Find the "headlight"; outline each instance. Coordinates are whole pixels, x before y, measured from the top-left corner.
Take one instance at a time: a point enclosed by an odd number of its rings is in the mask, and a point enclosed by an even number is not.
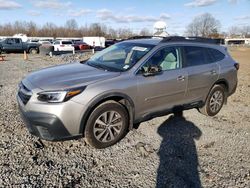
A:
[[[38,100],[40,101],[52,103],[57,103],[64,102],[77,95],[81,93],[85,88],[84,86],[84,88],[70,89],[72,90],[64,91],[47,91],[38,93]]]

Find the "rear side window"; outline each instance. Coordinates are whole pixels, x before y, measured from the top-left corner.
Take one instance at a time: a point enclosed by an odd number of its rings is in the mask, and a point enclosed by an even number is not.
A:
[[[206,48],[199,47],[193,46],[185,46],[184,49],[185,54],[186,58],[186,66],[191,66],[202,65],[207,63],[206,52]]]
[[[186,66],[193,66],[207,64],[214,63],[220,61],[225,58],[225,55],[221,52],[218,50],[211,48],[200,47],[194,46],[185,46],[184,49],[185,54],[186,58]]]
[[[21,44],[20,40],[21,39],[15,39],[15,43],[19,44],[20,42]]]
[[[224,59],[225,58],[225,54],[224,54],[218,50],[210,48],[208,48],[209,55],[212,57],[214,63],[215,62],[220,61]]]

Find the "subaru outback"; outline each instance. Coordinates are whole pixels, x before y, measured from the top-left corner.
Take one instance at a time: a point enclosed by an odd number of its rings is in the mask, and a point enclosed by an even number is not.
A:
[[[17,96],[20,112],[30,133],[46,140],[56,141],[84,137],[89,144],[96,148],[103,148],[113,145],[123,138],[129,130],[141,122],[172,113],[175,108],[185,110],[195,108],[200,112],[208,116],[214,116],[219,112],[229,96],[235,92],[237,85],[237,72],[239,65],[231,57],[224,46],[217,45],[200,38],[168,37],[166,38],[153,38],[129,40],[115,44],[96,54],[86,61],[78,62],[47,68],[31,73],[20,82]]]

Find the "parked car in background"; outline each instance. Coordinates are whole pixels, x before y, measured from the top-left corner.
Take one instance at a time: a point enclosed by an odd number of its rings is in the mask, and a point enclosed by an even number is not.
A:
[[[45,42],[43,41],[50,42],[52,44],[54,40],[55,39],[49,38],[45,38],[47,39],[39,39],[38,43],[39,42],[40,43]]]
[[[0,53],[3,52],[9,53],[10,52],[23,52],[25,51],[32,54],[37,54],[39,52],[39,48],[40,44],[36,43],[22,42],[23,41],[19,38],[6,38],[0,41]]]
[[[53,43],[54,49],[54,51],[73,51],[74,49],[73,42],[71,41],[62,40],[58,40]]]
[[[86,43],[82,41],[76,41],[75,40],[74,45],[75,50],[82,50],[91,49],[92,47]]]
[[[49,54],[54,52],[54,48],[53,44],[49,41],[40,41],[38,42],[42,45],[39,47],[39,53],[43,55],[51,55]]]
[[[43,46],[52,46],[53,44],[49,41],[39,41],[39,43]]]
[[[105,43],[105,48],[106,48],[116,43],[116,40],[106,40]]]
[[[38,43],[40,41],[37,39],[30,39],[26,41],[29,43]]]

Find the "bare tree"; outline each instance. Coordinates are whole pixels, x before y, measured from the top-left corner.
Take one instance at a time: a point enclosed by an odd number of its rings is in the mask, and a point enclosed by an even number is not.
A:
[[[148,28],[142,28],[139,34],[142,36],[148,36],[152,35],[152,31],[151,33]]]
[[[194,18],[192,22],[187,26],[186,30],[186,34],[190,36],[194,36],[209,37],[218,35],[219,30],[221,25],[219,21],[212,16],[212,15],[208,13],[204,13],[206,14],[203,14]]]
[[[41,26],[36,25],[36,23],[32,22],[21,21],[11,22],[13,23],[0,24],[0,35],[3,36],[11,36],[15,34],[20,33],[27,34],[27,36],[34,37],[72,37],[95,36],[102,36],[113,39],[118,38],[126,38],[130,37],[134,35],[132,31],[130,29],[126,29],[122,28],[114,29],[103,24],[98,23],[94,23],[89,26],[88,25],[82,26],[79,27],[77,23],[74,19],[73,19],[66,21],[66,23],[62,26],[58,26],[51,22],[48,22]]]
[[[130,29],[126,28],[121,28],[117,30],[118,37],[124,39],[132,37],[134,35],[132,31]]]
[[[107,37],[111,39],[115,39],[118,38],[117,33],[117,31],[115,29],[111,28],[109,28],[108,31]]]
[[[69,19],[71,20],[67,20],[65,24],[65,27],[72,30],[77,30],[78,29],[78,25],[75,19]]]
[[[248,26],[243,26],[241,30],[242,37],[243,36],[247,38],[249,38],[250,36],[250,25]]]
[[[34,22],[30,21],[32,22],[28,22],[26,28],[27,26],[26,30],[26,34],[29,36],[34,36],[38,35],[38,27],[37,26]]]
[[[243,26],[241,27],[237,26],[233,26],[229,28],[228,32],[228,36],[231,37],[246,37],[246,38],[250,37],[250,26]]]
[[[233,26],[229,28],[228,32],[228,36],[231,37],[239,37],[241,35],[240,28],[237,26]]]
[[[39,36],[52,37],[56,37],[60,36],[58,32],[58,28],[54,23],[48,22],[41,28],[43,29],[40,29],[39,34]]]
[[[93,36],[104,36],[105,34],[105,33],[101,24],[97,23],[94,23],[90,25],[89,30],[89,34]]]

